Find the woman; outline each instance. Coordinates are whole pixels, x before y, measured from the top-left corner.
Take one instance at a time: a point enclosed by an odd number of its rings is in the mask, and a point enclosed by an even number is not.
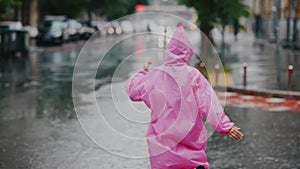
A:
[[[216,131],[222,134],[227,134],[232,140],[239,140],[244,136],[239,130],[241,129],[236,127],[225,114],[221,105],[214,91],[208,82],[197,69],[189,66],[187,64],[193,54],[192,45],[182,27],[178,27],[172,37],[167,47],[164,64],[150,71],[148,69],[152,62],[148,61],[142,70],[129,79],[126,86],[126,90],[132,101],[142,101],[152,110],[151,115],[151,120],[147,134],[147,142],[150,155],[151,169],[198,169],[202,168],[209,169],[206,153],[207,137],[206,130],[202,118],[205,117],[206,121],[213,126]]]

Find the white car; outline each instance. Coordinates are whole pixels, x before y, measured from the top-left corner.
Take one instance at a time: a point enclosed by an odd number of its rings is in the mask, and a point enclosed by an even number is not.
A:
[[[134,27],[132,22],[128,21],[122,21],[121,20],[120,25],[123,31],[123,33],[133,33],[134,31]]]

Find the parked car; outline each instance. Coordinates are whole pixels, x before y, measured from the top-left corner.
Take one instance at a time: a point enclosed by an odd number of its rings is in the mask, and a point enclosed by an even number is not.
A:
[[[65,25],[63,21],[55,20],[45,20],[40,23],[39,28],[38,27],[39,33],[37,39],[38,44],[47,43],[57,44],[61,44],[63,43],[65,39],[64,34],[65,29]]]
[[[101,36],[111,35],[115,33],[115,30],[113,26],[110,22],[103,22],[100,24],[98,23],[97,25],[99,32],[100,30]]]
[[[116,22],[112,22],[105,24],[103,28],[102,29],[106,30],[107,34],[109,35],[118,34],[122,34],[123,32],[122,28],[119,24],[119,23],[115,21]]]
[[[33,27],[33,26],[26,25],[25,27],[24,25],[24,29],[28,32],[30,38],[32,39],[37,37],[38,35],[38,31],[37,27]]]
[[[121,21],[120,25],[123,31],[123,33],[133,33],[134,31],[134,27],[132,22],[130,21]]]
[[[101,36],[105,36],[114,34],[115,32],[115,30],[112,24],[111,23],[107,23],[103,22],[104,23],[100,24],[97,25],[98,31],[100,31]]]
[[[66,32],[66,22],[65,24],[66,18],[67,17],[63,16],[47,15],[49,16],[45,16],[43,21],[39,24],[38,30],[39,32],[37,38],[37,43],[40,44],[45,43],[58,44],[62,44],[66,39],[67,41],[69,36]]]
[[[21,55],[26,56],[28,52],[29,48],[29,37],[28,33],[24,28],[21,22],[15,21],[1,21],[0,24],[0,57],[10,56],[14,55],[17,56]]]
[[[24,29],[22,23],[18,21],[1,21],[0,24],[1,29],[14,30],[22,30]]]
[[[65,33],[68,34],[69,40],[78,40],[80,36],[79,29],[80,31],[81,25],[77,20],[73,19],[69,19],[65,21],[66,23],[66,28]]]
[[[91,25],[85,22],[82,22],[81,25],[80,30],[79,28],[79,33],[80,39],[88,39],[96,32],[96,28],[91,26]]]
[[[107,21],[92,21],[92,23],[91,23],[93,27],[97,28],[97,31],[100,31],[101,36],[106,36],[108,33],[108,25],[109,25]]]
[[[114,33],[117,34],[122,34],[123,32],[122,28],[119,24],[118,22],[112,22],[111,24],[114,30]]]

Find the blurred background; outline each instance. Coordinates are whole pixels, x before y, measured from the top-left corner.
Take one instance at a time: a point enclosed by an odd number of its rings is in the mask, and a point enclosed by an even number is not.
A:
[[[183,25],[195,48],[195,52],[200,58],[194,57],[190,63],[205,75],[213,86],[217,89],[229,115],[244,130],[246,137],[242,142],[234,143],[222,136],[215,134],[211,138],[208,149],[209,160],[213,168],[300,168],[299,154],[300,100],[299,60],[300,54],[300,0],[113,0],[0,0],[0,168],[140,168],[149,168],[149,159],[129,159],[113,155],[100,148],[89,139],[80,127],[74,110],[73,99],[83,99],[72,97],[72,78],[75,64],[79,56],[83,57],[91,67],[96,66],[100,55],[106,55],[95,77],[95,87],[84,92],[88,93],[96,89],[98,103],[108,98],[100,91],[106,90],[105,85],[115,82],[124,83],[131,74],[142,67],[147,58],[142,53],[132,56],[124,62],[126,57],[143,49],[155,48],[163,51],[176,26]],[[137,130],[130,125],[117,124],[119,117],[107,115],[110,122],[116,129],[129,131],[143,135],[144,131]],[[163,60],[163,52],[154,62],[154,66]],[[110,112],[117,111],[102,103],[103,108]],[[220,60],[209,62],[212,56],[219,56]],[[163,16],[156,13],[170,14],[181,18],[177,19],[168,15]],[[83,81],[82,85],[89,86],[88,82]],[[111,140],[112,144],[117,144],[117,140]],[[113,77],[116,71],[120,77]],[[90,47],[85,46],[87,41]]]

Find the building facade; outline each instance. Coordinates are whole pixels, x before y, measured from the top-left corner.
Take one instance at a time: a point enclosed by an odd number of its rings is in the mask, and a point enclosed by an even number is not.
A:
[[[298,19],[300,19],[300,0],[279,0],[279,4],[276,5],[276,0],[252,0],[252,11],[254,19],[253,24],[253,31],[256,37],[266,39],[272,40],[274,37],[274,14],[276,9],[278,9],[279,25],[279,37],[282,41],[293,42],[298,42],[300,39],[300,33],[299,35],[300,26],[298,23]]]

